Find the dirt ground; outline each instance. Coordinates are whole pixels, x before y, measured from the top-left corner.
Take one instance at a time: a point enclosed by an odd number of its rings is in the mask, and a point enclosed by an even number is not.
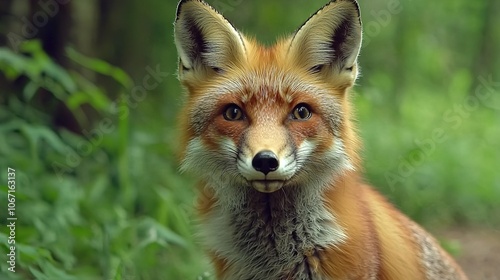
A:
[[[468,276],[470,280],[500,280],[500,230],[484,229],[478,229],[463,228],[459,229],[453,229],[440,233],[440,237],[459,242],[461,246],[461,253],[456,258]]]

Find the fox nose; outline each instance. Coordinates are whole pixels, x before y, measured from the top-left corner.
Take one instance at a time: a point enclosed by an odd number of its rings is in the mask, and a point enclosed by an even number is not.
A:
[[[271,151],[267,150],[262,150],[264,151],[261,151],[255,155],[252,161],[252,165],[254,169],[263,173],[266,175],[270,172],[273,171],[277,170],[279,166],[279,161],[277,155]]]

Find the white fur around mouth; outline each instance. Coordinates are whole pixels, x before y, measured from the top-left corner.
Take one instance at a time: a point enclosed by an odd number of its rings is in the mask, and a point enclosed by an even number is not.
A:
[[[253,188],[260,192],[267,193],[271,193],[276,191],[282,188],[285,182],[282,180],[254,180],[250,182]]]

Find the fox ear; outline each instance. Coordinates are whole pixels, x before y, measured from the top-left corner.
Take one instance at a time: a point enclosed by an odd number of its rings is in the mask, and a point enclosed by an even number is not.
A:
[[[224,72],[243,58],[245,53],[244,41],[239,33],[224,17],[203,1],[199,0],[181,0],[178,5],[177,10],[177,16],[175,22],[175,42],[180,60],[180,65],[179,74],[182,79],[183,74],[190,71],[197,73],[213,70],[216,72]]]
[[[350,73],[354,80],[357,74],[356,59],[359,53],[361,44],[361,22],[358,4],[355,0],[333,0],[326,5],[310,17],[296,32],[290,42],[288,55],[297,62],[300,67],[304,67],[311,72],[318,72],[327,69],[334,71],[338,74]]]

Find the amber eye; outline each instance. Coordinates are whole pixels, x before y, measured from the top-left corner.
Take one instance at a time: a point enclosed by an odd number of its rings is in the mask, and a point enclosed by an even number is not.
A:
[[[312,115],[312,113],[309,106],[308,105],[304,103],[299,103],[293,110],[292,115],[292,119],[301,120],[305,120],[309,119]]]
[[[224,111],[223,115],[224,119],[230,121],[234,121],[243,120],[244,116],[242,109],[238,106],[234,104],[229,104]]]

